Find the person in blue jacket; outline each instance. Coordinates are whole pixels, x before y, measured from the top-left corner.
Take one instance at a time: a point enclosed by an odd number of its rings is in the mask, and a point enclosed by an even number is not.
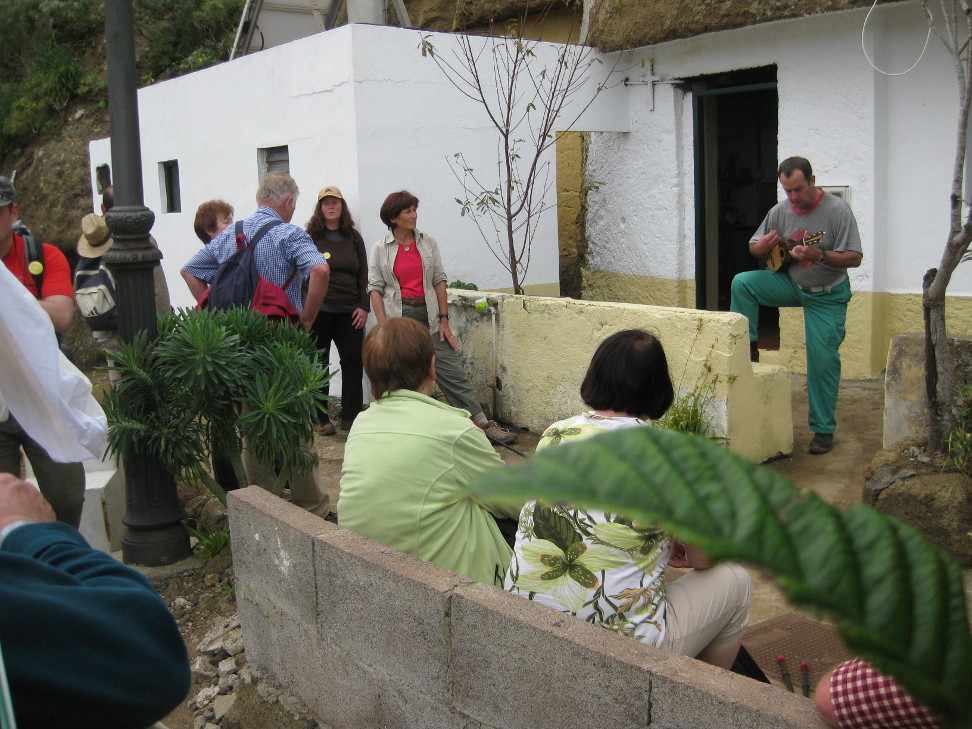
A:
[[[190,670],[186,648],[172,615],[147,578],[103,552],[92,549],[75,529],[55,519],[53,511],[36,487],[7,473],[0,475],[0,649],[18,729],[61,727],[109,729],[144,729],[165,716],[187,695],[190,685]]]

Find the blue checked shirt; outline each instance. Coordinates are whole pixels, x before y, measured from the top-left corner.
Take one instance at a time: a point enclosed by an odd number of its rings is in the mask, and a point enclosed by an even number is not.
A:
[[[287,296],[298,312],[302,311],[301,285],[312,267],[321,264],[327,265],[325,258],[320,253],[307,233],[293,224],[285,223],[270,229],[258,243],[254,255],[257,271],[265,280],[282,287],[295,268],[301,272],[295,276],[286,290]],[[237,251],[235,225],[231,225],[190,258],[184,267],[185,271],[209,284],[221,264]],[[242,223],[244,233],[250,241],[264,224],[281,217],[269,207],[261,207]]]

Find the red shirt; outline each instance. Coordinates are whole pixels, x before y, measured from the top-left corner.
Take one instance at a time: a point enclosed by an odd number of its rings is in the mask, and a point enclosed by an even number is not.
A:
[[[25,254],[23,237],[14,233],[11,248],[3,259],[3,262],[11,273],[26,286],[35,297],[45,299],[54,295],[63,295],[74,298],[70,267],[64,254],[56,247],[47,243],[42,243],[43,263],[43,271],[42,290],[39,297],[34,279],[28,270]]]
[[[416,244],[414,242],[406,246],[399,245],[399,249],[393,267],[394,274],[398,278],[401,289],[401,297],[406,298],[425,298],[422,273],[422,260]]]

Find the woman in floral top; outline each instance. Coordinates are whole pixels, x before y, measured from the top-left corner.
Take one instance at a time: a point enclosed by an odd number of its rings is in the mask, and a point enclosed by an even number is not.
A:
[[[710,565],[699,550],[673,541],[660,530],[636,524],[624,516],[562,505],[550,506],[529,502],[520,513],[514,556],[504,585],[510,591],[614,631],[672,651],[728,668],[734,662],[749,615],[750,581],[745,570],[734,564]],[[626,330],[610,336],[597,348],[581,387],[581,397],[592,410],[553,424],[544,432],[537,450],[618,429],[650,426],[650,421],[661,417],[672,403],[674,394],[664,351],[656,337],[641,330]],[[665,581],[665,566],[697,568],[676,580]]]

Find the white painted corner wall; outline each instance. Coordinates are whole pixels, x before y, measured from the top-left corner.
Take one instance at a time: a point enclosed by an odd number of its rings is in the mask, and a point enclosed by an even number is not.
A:
[[[445,160],[461,150],[479,174],[496,167],[497,138],[481,107],[461,95],[419,49],[422,32],[384,26],[347,25],[141,89],[138,93],[145,205],[157,214],[152,232],[164,254],[163,265],[175,307],[193,304],[178,271],[200,244],[191,229],[196,208],[204,201],[220,197],[234,206],[238,219],[252,214],[258,177],[257,149],[288,144],[291,173],[302,190],[293,222],[303,226],[312,213],[318,189],[338,184],[368,245],[386,233],[377,213],[387,193],[406,188],[420,198],[419,227],[438,239],[448,278],[475,282],[483,289],[508,288],[511,279],[482,241],[470,217],[462,217],[455,199],[462,193]],[[534,244],[526,284],[548,284],[560,281],[556,212],[541,218]],[[618,85],[601,95],[577,128],[622,129],[628,122],[626,100]],[[181,192],[181,213],[163,213],[159,163],[178,160]],[[110,140],[95,140],[89,146],[93,186],[96,167],[110,163]],[[439,54],[450,54],[457,44],[453,34],[430,34]],[[538,46],[539,59],[549,64],[554,57],[552,43]],[[555,157],[551,151],[547,154],[555,180]],[[545,194],[555,204],[556,185]],[[564,115],[577,115],[579,100]]]

